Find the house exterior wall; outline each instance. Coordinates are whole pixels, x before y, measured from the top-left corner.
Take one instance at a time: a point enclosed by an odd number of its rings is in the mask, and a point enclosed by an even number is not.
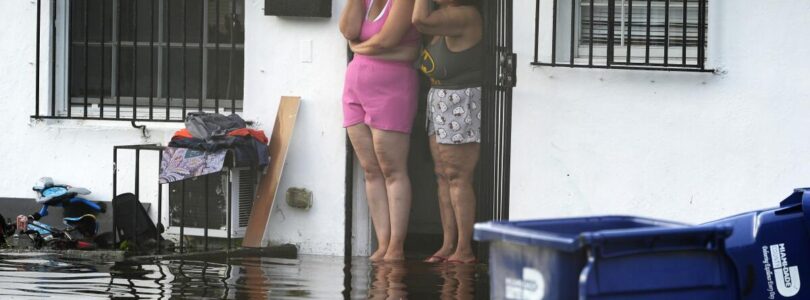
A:
[[[283,95],[302,96],[302,102],[277,199],[264,242],[298,244],[301,253],[339,255],[343,253],[344,226],[345,132],[341,127],[340,98],[346,61],[345,44],[337,28],[337,17],[322,19],[283,18],[263,16],[264,1],[245,0],[246,12],[245,109],[244,118],[255,122],[269,134],[272,130],[279,99]],[[93,191],[92,199],[109,201],[112,197],[113,146],[147,143],[166,144],[175,130],[183,126],[178,123],[143,123],[149,128],[149,138],[145,138],[127,122],[79,121],[40,121],[29,119],[34,113],[34,74],[36,15],[36,3],[31,1],[3,1],[0,5],[0,66],[4,71],[0,77],[0,102],[4,107],[0,112],[2,139],[0,146],[0,197],[13,198],[33,198],[31,187],[40,177],[51,176],[58,182],[87,187]],[[157,188],[153,183],[157,181],[156,157],[144,151],[142,167],[146,168],[141,179],[141,197],[143,202],[156,202]],[[284,192],[291,186],[307,188],[313,192],[314,205],[308,212],[290,208],[284,201]],[[122,151],[120,155],[119,193],[133,190],[134,152]],[[338,0],[333,3],[333,15],[337,16],[344,1]],[[310,62],[302,63],[301,49],[312,56]]]
[[[512,219],[546,218],[601,214],[632,214],[691,222],[702,222],[741,211],[772,206],[794,187],[806,185],[810,170],[803,163],[810,160],[810,142],[804,131],[810,127],[810,118],[803,117],[810,108],[810,63],[804,57],[810,47],[808,37],[810,3],[800,0],[785,0],[776,5],[747,0],[734,2],[710,1],[709,57],[711,66],[723,71],[719,74],[550,68],[529,66],[534,49],[534,1],[514,1],[515,50],[518,54],[518,85],[514,92],[510,215]],[[334,0],[332,19],[283,18],[263,16],[264,0],[246,0],[245,118],[256,121],[260,128],[271,132],[280,95],[301,95],[302,104],[275,206],[264,242],[298,244],[304,254],[343,254],[345,159],[345,132],[341,127],[340,96],[345,68],[345,45],[337,30],[338,15],[346,0]],[[30,187],[39,177],[50,176],[60,181],[91,188],[99,201],[112,198],[112,146],[119,145],[166,142],[181,124],[146,123],[151,134],[147,139],[125,122],[75,121],[31,121],[34,108],[34,38],[36,5],[28,1],[0,1],[0,71],[1,130],[0,197],[33,197]],[[308,212],[288,207],[282,199],[288,187],[301,187],[313,190],[314,206]],[[155,188],[143,187],[141,193],[152,203],[157,192]],[[124,174],[119,192],[131,189],[131,179]],[[541,32],[541,41],[548,41],[548,35]],[[121,169],[132,166],[122,161]]]
[[[510,218],[526,219],[609,214],[641,215],[690,222],[701,222],[748,210],[775,206],[795,188],[810,185],[810,140],[806,139],[810,120],[803,115],[810,109],[810,63],[806,58],[810,40],[801,37],[810,34],[809,2],[798,0],[781,1],[777,4],[745,0],[741,1],[709,1],[709,64],[722,72],[717,74],[532,67],[535,1],[514,1],[515,50],[518,54],[518,86],[514,91]],[[541,43],[550,44],[550,17],[541,15]],[[549,57],[550,53],[541,51],[541,57]],[[543,0],[543,6],[552,2]]]
[[[345,162],[345,130],[341,127],[342,117],[341,97],[346,66],[346,44],[338,29],[338,16],[344,0],[333,1],[333,17],[329,19],[270,17],[263,14],[264,0],[246,0],[247,13],[246,26],[245,96],[248,100],[245,105],[246,118],[257,120],[268,130],[272,129],[279,98],[283,95],[293,95],[303,97],[278,194],[276,206],[271,215],[265,239],[274,243],[289,242],[300,245],[300,251],[304,253],[342,255],[344,250]],[[313,191],[314,206],[308,211],[292,208],[284,202],[284,193],[288,187],[302,187]]]

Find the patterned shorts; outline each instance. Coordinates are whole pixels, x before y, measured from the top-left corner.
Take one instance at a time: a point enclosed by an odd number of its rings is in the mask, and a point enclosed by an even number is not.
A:
[[[476,88],[454,89],[449,89],[431,88],[428,94],[428,101],[426,119],[428,135],[435,135],[439,144],[451,144],[480,143],[481,107],[481,87]]]

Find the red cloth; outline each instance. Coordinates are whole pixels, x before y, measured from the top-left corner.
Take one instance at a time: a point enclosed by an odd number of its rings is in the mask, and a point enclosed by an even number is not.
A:
[[[171,140],[173,140],[185,138],[191,138],[193,137],[188,130],[184,128],[175,132],[175,133]]]
[[[227,134],[230,136],[250,136],[264,144],[268,144],[269,140],[265,134],[263,130],[255,130],[246,128],[242,128],[231,131]],[[175,132],[174,137],[173,135],[172,140],[188,138],[193,138],[193,137],[188,130],[184,128]]]
[[[237,129],[232,131],[227,134],[230,136],[250,136],[264,144],[268,144],[269,140],[265,134],[263,130],[256,130],[245,128],[240,128],[242,129]]]

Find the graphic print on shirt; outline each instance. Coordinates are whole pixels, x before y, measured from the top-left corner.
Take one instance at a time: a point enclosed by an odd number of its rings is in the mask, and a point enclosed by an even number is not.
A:
[[[424,74],[428,76],[431,82],[431,85],[440,85],[441,81],[436,79],[434,75],[436,69],[435,60],[427,49],[422,50],[421,64],[420,69]]]

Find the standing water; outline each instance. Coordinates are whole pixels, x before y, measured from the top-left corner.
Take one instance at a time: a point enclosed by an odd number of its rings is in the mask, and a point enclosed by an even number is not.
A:
[[[72,258],[50,253],[0,253],[0,299],[86,299],[101,298],[180,299],[489,299],[488,276],[483,265],[428,264],[417,261],[372,264],[365,258],[353,258],[349,263],[343,257],[301,256],[297,259],[289,259],[260,256],[234,257],[228,258],[223,254],[172,259],[149,258],[135,259],[122,262],[102,262]]]

